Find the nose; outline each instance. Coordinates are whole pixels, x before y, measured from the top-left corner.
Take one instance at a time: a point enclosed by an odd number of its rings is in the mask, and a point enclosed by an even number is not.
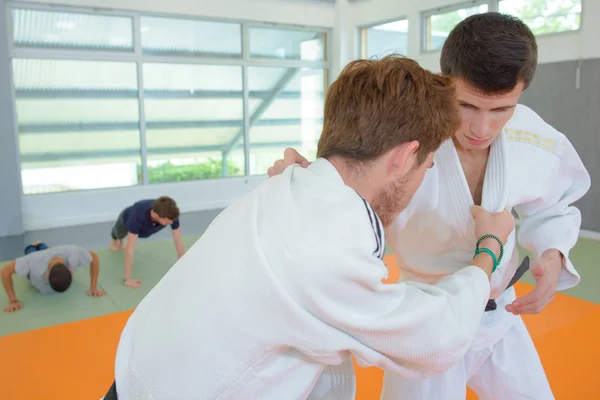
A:
[[[488,113],[484,112],[478,112],[476,116],[472,119],[470,129],[471,131],[477,139],[482,139],[488,137],[491,130],[490,127],[490,119]]]

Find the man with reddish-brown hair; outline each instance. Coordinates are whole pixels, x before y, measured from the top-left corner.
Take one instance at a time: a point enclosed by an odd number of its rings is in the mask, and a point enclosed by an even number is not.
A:
[[[116,357],[115,382],[106,399],[152,398],[158,400],[170,398],[261,400],[332,398],[338,400],[354,399],[354,377],[338,387],[321,377],[326,370],[345,363],[352,355],[362,365],[376,365],[406,377],[431,376],[447,369],[463,356],[477,329],[490,293],[489,277],[514,222],[508,211],[490,214],[479,207],[473,209],[480,249],[462,269],[432,286],[408,282],[389,285],[382,283],[388,272],[382,260],[385,243],[384,229],[409,201],[432,162],[432,153],[456,130],[460,122],[454,89],[449,79],[425,71],[413,60],[391,56],[379,61],[356,61],[347,66],[328,92],[325,104],[324,127],[318,150],[318,159],[309,168],[291,167],[282,174],[267,181],[223,211],[202,236],[139,304],[123,330]]]

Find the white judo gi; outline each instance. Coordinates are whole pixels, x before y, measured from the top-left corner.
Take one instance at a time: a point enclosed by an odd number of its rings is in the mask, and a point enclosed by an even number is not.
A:
[[[546,123],[528,107],[518,105],[514,115],[491,146],[482,195],[482,206],[490,212],[515,209],[522,221],[518,233],[518,240],[521,246],[532,253],[534,262],[546,249],[558,249],[564,256],[566,264],[561,273],[557,291],[576,286],[580,278],[569,258],[569,252],[577,241],[581,223],[580,211],[571,204],[584,196],[590,186],[590,177],[574,148],[565,136]],[[520,262],[514,230],[505,247],[505,257],[491,279],[491,297],[497,300],[497,310],[484,313],[479,331],[469,351],[461,361],[445,373],[430,379],[408,380],[389,371],[385,375],[382,400],[465,400],[466,383],[480,395],[479,400],[547,400],[554,399],[534,345],[521,317],[507,312],[504,307],[516,298],[514,288],[505,290]],[[435,155],[435,166],[428,171],[423,183],[407,208],[388,230],[388,242],[397,257],[402,280],[435,283],[444,276],[456,271],[473,257],[475,238],[470,208],[474,205],[453,141],[448,140]]]
[[[484,272],[466,261],[462,269],[433,286],[416,283],[382,284],[388,270],[382,261],[385,244],[384,228],[369,204],[345,184],[335,168],[327,160],[319,159],[306,169],[294,165],[280,175],[270,179],[223,211],[200,238],[138,305],[122,332],[115,363],[116,386],[120,400],[147,399],[293,400],[310,398],[353,399],[355,391],[351,355],[362,365],[374,365],[399,375],[415,378],[429,377],[441,373],[461,359],[475,335],[490,292],[489,280]],[[315,385],[324,370],[339,365],[351,366],[342,373],[342,381],[330,380],[330,375]],[[341,389],[333,395],[332,388]]]

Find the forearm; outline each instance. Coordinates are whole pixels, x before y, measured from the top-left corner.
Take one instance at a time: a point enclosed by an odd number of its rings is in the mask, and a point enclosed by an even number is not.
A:
[[[14,291],[12,279],[11,275],[2,271],[2,278],[3,286],[7,294],[9,302],[12,303],[17,301],[17,299],[16,295]]]
[[[95,260],[91,263],[90,270],[90,288],[94,290],[97,289],[97,284],[99,272],[99,263]]]
[[[548,249],[543,252],[541,257],[546,260],[559,263],[562,267],[564,264],[564,256],[560,250],[556,249]]]
[[[570,259],[570,252],[577,242],[579,235],[579,230],[580,222],[579,218],[553,218],[539,223],[536,219],[530,217],[525,224],[522,224],[519,230],[519,244],[526,250],[532,253],[534,260],[542,260],[555,266],[559,271],[559,281],[557,286],[557,290],[565,290],[575,286],[580,282],[580,276]]]
[[[175,245],[178,258],[180,258],[183,256],[184,252],[184,246],[182,242],[180,241],[175,241]]]
[[[373,365],[407,377],[423,378],[446,370],[463,356],[476,333],[490,293],[489,275],[482,268],[492,269],[492,262],[481,257],[481,267],[468,266],[432,285],[406,281],[394,284],[381,284],[388,268],[374,261],[367,265],[367,257],[354,257],[340,253],[330,254],[319,252],[314,258],[307,256],[302,258],[303,273],[289,277],[287,289],[305,309],[329,325],[344,333],[344,337],[355,340],[356,354],[366,365]],[[331,280],[325,277],[321,269],[323,265],[336,266],[331,273],[337,277]],[[439,340],[439,331],[444,332],[444,340]],[[315,282],[314,276],[323,277]]]
[[[172,231],[172,235],[175,245],[178,258],[182,257],[184,253],[184,248],[181,231],[180,227],[177,228],[173,230]]]
[[[132,271],[134,259],[134,250],[135,249],[127,247],[125,254],[124,267],[124,279],[130,279],[132,276]]]

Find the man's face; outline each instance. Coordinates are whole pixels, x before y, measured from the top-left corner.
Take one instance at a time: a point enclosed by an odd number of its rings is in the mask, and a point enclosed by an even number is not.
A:
[[[161,225],[166,226],[170,225],[174,222],[173,221],[167,218],[161,218],[159,217],[158,221]]]
[[[410,169],[410,171],[403,175],[392,180],[391,183],[379,191],[374,201],[373,207],[385,227],[389,226],[394,219],[405,209],[423,181],[427,169],[433,167],[433,157],[434,153],[430,153],[423,163]],[[414,154],[411,162],[416,162]]]
[[[174,222],[173,221],[167,218],[160,217],[154,210],[151,210],[151,216],[152,220],[160,224],[160,225],[167,226],[172,224]]]
[[[455,78],[454,80],[461,111],[462,122],[461,126],[454,136],[455,143],[461,148],[467,150],[482,150],[488,148],[499,133],[513,115],[520,96],[522,94],[524,85],[521,81],[511,92],[499,95],[484,95],[474,89],[469,85],[459,78]]]

